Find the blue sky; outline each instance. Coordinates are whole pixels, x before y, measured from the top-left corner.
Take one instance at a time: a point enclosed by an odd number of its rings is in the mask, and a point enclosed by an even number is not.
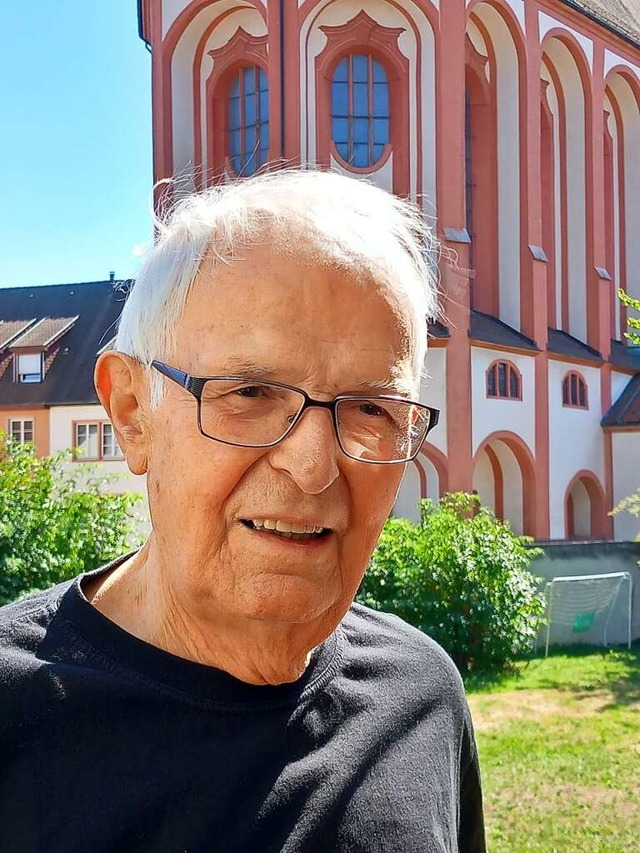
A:
[[[0,163],[3,169],[0,196],[0,287],[105,280],[112,269],[120,279],[135,274],[140,248],[151,240],[149,201],[152,185],[151,92],[151,57],[137,33],[137,0],[31,0],[27,3],[5,2],[2,11],[3,48],[0,54]]]

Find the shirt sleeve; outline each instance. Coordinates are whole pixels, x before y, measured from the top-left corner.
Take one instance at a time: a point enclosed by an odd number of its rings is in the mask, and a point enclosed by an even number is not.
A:
[[[461,754],[460,794],[460,804],[458,838],[458,847],[459,853],[486,853],[486,843],[484,819],[482,789],[478,756],[469,712],[467,710],[467,722],[464,733]]]

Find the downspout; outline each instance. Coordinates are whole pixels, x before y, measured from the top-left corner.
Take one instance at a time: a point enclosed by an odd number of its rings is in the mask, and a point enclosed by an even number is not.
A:
[[[144,32],[143,11],[143,0],[137,0],[138,33],[140,39],[144,41],[146,49],[151,53],[152,49],[151,44],[145,36]]]

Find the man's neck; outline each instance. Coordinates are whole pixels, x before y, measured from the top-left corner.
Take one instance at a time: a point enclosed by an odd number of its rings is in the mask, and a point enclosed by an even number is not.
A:
[[[83,592],[91,604],[107,618],[137,638],[179,657],[222,670],[242,681],[258,685],[288,683],[297,680],[307,667],[312,649],[324,639],[326,634],[316,625],[302,626],[252,620],[232,620],[221,614],[214,618],[198,619],[191,608],[185,608],[171,590],[163,587],[149,554],[148,545],[107,574],[83,584]]]

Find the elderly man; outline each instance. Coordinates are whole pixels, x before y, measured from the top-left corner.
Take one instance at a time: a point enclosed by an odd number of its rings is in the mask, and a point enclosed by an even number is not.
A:
[[[180,851],[430,853],[485,850],[477,753],[460,678],[445,653],[428,638],[399,620],[352,603],[406,467],[437,420],[437,411],[417,401],[426,343],[425,318],[435,311],[435,285],[423,255],[428,234],[416,209],[372,186],[330,173],[289,171],[216,188],[179,202],[150,253],[123,311],[115,350],[100,355],[95,382],[132,472],[147,475],[152,532],[142,549],[94,572],[5,608],[0,613],[0,848],[4,851]]]

